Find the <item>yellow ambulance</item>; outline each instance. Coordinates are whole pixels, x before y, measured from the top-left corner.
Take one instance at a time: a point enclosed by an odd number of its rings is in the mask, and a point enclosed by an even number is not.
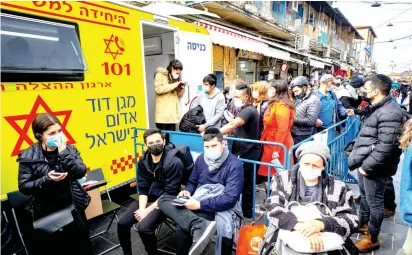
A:
[[[166,67],[171,59],[178,58],[183,64],[182,80],[188,83],[185,94],[181,100],[182,113],[187,111],[190,101],[196,96],[203,77],[212,71],[212,45],[210,36],[204,28],[170,17],[166,17],[146,12],[134,6],[118,2],[29,1],[19,2],[1,1],[1,8],[1,189],[2,199],[6,198],[7,193],[17,190],[18,166],[16,159],[18,154],[35,142],[31,129],[31,122],[37,114],[46,112],[57,116],[62,123],[62,129],[70,144],[75,144],[89,169],[102,168],[110,189],[127,184],[134,180],[136,174],[134,162],[139,155],[134,155],[133,136],[133,127],[145,128],[154,126],[154,72],[157,67]]]

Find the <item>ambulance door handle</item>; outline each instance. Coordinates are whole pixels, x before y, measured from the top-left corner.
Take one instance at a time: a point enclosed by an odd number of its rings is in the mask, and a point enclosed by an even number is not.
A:
[[[186,88],[187,92],[187,102],[185,103],[186,107],[190,102],[190,89],[187,83],[185,83],[185,86],[187,89]]]

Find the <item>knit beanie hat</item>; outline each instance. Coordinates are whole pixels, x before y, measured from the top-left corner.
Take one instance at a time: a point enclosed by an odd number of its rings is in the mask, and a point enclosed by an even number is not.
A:
[[[330,150],[328,146],[323,143],[313,141],[309,141],[299,146],[295,153],[296,157],[300,160],[303,155],[309,154],[313,154],[317,155],[323,159],[325,163],[330,159]]]

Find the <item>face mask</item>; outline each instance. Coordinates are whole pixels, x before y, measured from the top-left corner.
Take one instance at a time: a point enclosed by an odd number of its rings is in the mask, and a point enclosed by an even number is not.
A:
[[[59,144],[62,143],[62,133],[59,133],[59,134],[52,136],[47,137],[46,145],[49,147],[54,148],[58,147]]]
[[[163,150],[164,149],[163,144],[156,144],[154,145],[148,146],[148,149],[151,154],[155,156],[160,156],[158,155],[162,154]]]
[[[206,151],[205,149],[205,156],[212,161],[216,161],[218,159],[222,156],[222,152],[221,152],[217,150],[212,150]]]
[[[268,98],[273,98],[275,95],[275,91],[271,90],[269,90],[268,93]]]
[[[252,93],[252,97],[256,99],[259,97],[259,92],[257,91],[253,91]]]
[[[203,92],[208,93],[210,92],[210,87],[206,86],[203,86]]]
[[[234,101],[234,106],[237,108],[241,108],[244,104],[241,99],[237,98],[235,98]]]
[[[178,79],[180,75],[174,72],[172,72],[172,78],[176,80],[177,79]]]
[[[311,181],[312,181],[321,176],[322,172],[322,171],[313,170],[311,167],[305,167],[301,166],[299,169],[300,172],[304,180]]]
[[[227,94],[226,97],[227,100],[229,100],[233,98],[233,96],[229,94]]]

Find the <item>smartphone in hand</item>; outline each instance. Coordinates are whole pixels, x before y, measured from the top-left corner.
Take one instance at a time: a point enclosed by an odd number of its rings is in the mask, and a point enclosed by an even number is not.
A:
[[[54,175],[52,176],[59,177],[65,175],[66,173],[59,172],[55,172],[51,174]]]

